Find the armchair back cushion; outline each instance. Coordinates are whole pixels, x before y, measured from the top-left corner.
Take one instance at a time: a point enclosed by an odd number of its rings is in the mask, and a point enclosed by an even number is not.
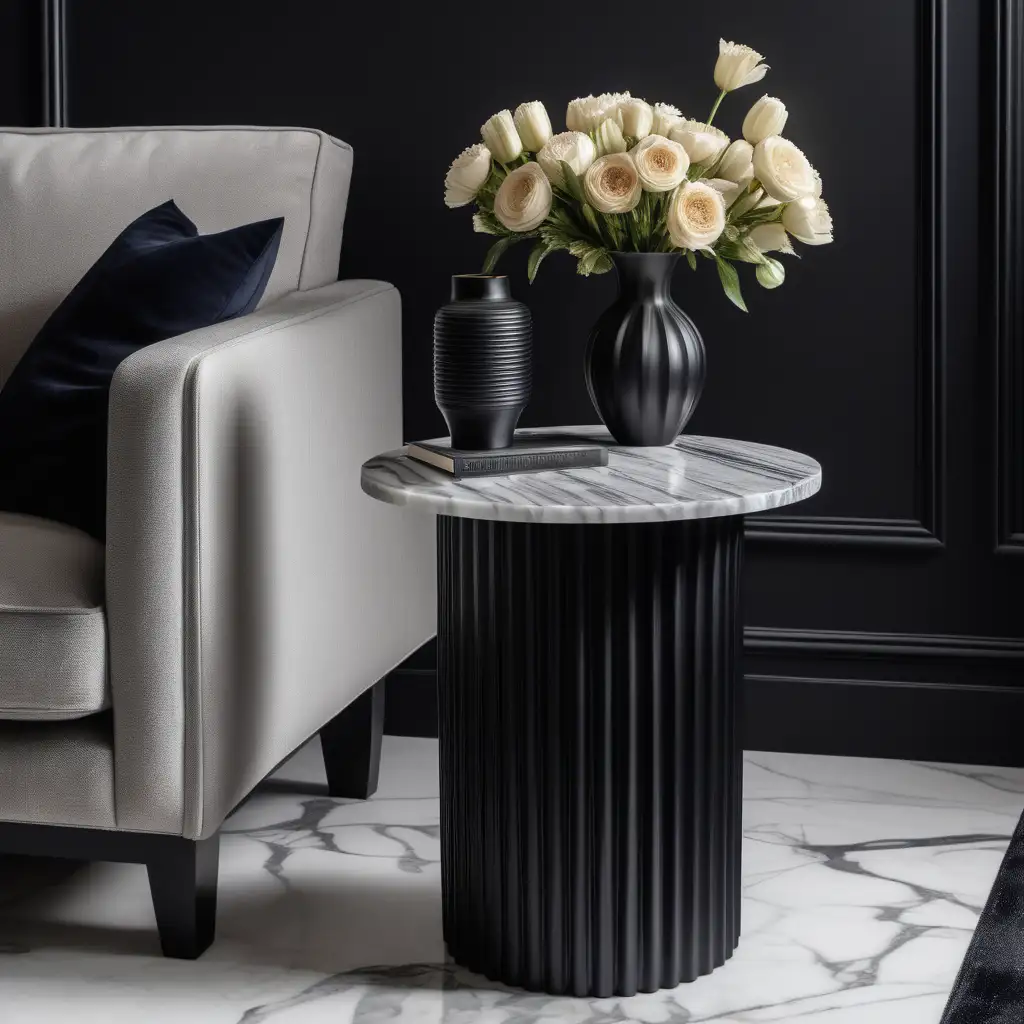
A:
[[[285,226],[277,261],[263,297],[263,305],[295,290],[315,288],[335,280],[352,164],[352,149],[322,132],[304,129],[193,127],[186,128],[0,129],[0,388],[47,318],[128,221],[170,198],[176,200],[205,235],[262,219],[284,217]]]

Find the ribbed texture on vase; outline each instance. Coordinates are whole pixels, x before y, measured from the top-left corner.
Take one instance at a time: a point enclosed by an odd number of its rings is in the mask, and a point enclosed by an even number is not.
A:
[[[500,448],[510,445],[517,417],[528,403],[532,389],[532,322],[528,307],[509,298],[506,279],[497,279],[504,283],[494,297],[458,299],[438,310],[434,325],[434,390],[436,403],[448,422],[453,445],[459,448]],[[455,278],[452,285],[455,293],[490,285],[493,279]]]
[[[737,603],[742,544],[742,517],[637,525],[537,525],[443,518],[438,518],[442,869],[445,936],[452,956],[467,968],[508,984],[559,994],[602,996],[671,987],[711,971],[731,955],[739,936],[742,754],[737,737],[736,690],[740,636]]]
[[[693,322],[673,300],[670,291],[672,271],[678,261],[678,254],[636,253],[614,253],[613,258],[619,284],[619,294],[615,302],[599,318],[590,337],[586,357],[586,379],[592,402],[608,429],[621,445],[667,445],[679,434],[692,415],[702,391],[705,377],[705,354],[703,342]]]

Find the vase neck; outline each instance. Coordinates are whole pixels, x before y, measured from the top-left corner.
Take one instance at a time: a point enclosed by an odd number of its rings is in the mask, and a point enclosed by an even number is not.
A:
[[[666,299],[669,295],[673,273],[679,258],[679,253],[625,253],[618,252],[610,254],[617,272],[620,294],[624,298],[641,300],[646,299]]]
[[[511,294],[508,278],[502,275],[465,274],[452,276],[451,301],[480,300],[487,300],[498,301],[511,299]]]

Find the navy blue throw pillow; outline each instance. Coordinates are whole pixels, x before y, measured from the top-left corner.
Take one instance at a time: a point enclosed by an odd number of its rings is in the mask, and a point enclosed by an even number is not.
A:
[[[105,535],[108,393],[116,367],[131,353],[156,342],[249,313],[258,305],[276,260],[284,219],[267,220],[204,236],[171,200],[140,216],[121,233],[52,314],[0,390],[0,509],[57,520],[75,526],[102,540]]]

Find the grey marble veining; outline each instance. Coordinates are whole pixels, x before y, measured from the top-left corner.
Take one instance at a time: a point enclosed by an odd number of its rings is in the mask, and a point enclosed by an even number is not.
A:
[[[1023,770],[756,752],[744,757],[743,935],[735,955],[714,974],[676,988],[627,998],[579,999],[524,992],[490,982],[446,961],[441,933],[436,741],[386,737],[379,795],[366,803],[327,797],[317,743],[310,744],[228,820],[222,841],[217,941],[196,963],[160,958],[143,867],[135,865],[74,865],[16,858],[0,863],[0,1021],[7,1024],[73,1021],[77,1024],[421,1024],[932,1024],[937,1021],[1024,800]]]
[[[817,492],[821,484],[821,467],[814,459],[797,452],[758,443],[682,434],[670,447],[625,447],[615,445],[604,427],[557,427],[557,434],[608,445],[610,458],[606,467],[541,472],[454,480],[449,474],[407,457],[404,448],[372,458],[362,468],[362,490],[382,501],[444,515],[504,521],[546,523],[633,523],[705,518],[758,512],[803,500]],[[551,428],[524,430],[520,434],[551,434]]]

